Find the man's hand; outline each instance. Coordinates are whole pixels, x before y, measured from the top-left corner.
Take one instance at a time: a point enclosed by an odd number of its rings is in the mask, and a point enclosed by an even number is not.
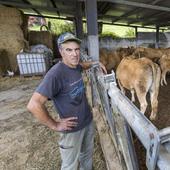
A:
[[[99,61],[99,65],[105,74],[107,74],[107,71],[104,65],[100,62]]]
[[[66,131],[70,130],[75,127],[77,126],[77,119],[79,118],[75,117],[68,117],[70,118],[65,118],[58,120],[57,121],[56,127],[55,125],[52,129],[58,131],[62,132],[60,131]]]

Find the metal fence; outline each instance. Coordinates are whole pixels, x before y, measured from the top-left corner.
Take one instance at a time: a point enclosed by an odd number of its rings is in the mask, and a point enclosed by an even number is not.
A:
[[[102,108],[109,126],[112,134],[112,138],[120,160],[122,165],[122,169],[133,170],[138,170],[139,168],[135,152],[131,131],[132,130],[136,135],[145,148],[146,150],[146,165],[149,170],[153,170],[157,169],[164,170],[170,170],[170,127],[165,128],[161,130],[159,130],[153,125],[151,121],[147,119],[131,101],[125,96],[121,92],[118,88],[116,84],[115,75],[113,71],[112,74],[105,75],[100,71],[98,66],[94,66],[87,75],[92,78],[91,79],[93,87],[93,93],[95,97],[92,98],[95,99],[94,104],[99,104]]]

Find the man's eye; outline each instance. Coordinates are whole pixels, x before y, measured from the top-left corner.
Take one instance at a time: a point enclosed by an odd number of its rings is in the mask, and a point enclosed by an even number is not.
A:
[[[77,52],[81,50],[79,49],[78,47],[76,50]]]
[[[73,49],[68,49],[67,47],[66,51],[71,52],[72,50]]]

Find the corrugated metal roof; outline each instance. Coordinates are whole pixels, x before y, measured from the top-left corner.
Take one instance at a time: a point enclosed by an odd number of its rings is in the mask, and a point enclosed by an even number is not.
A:
[[[120,25],[136,26],[149,27],[159,27],[163,28],[170,25],[170,1],[168,0],[112,0],[97,0],[98,16],[98,20],[105,23]],[[68,17],[70,20],[76,16],[76,4],[81,2],[82,6],[83,16],[85,20],[85,0],[4,0],[6,1],[0,0],[0,4],[7,6],[10,6],[18,8],[24,12],[25,14],[29,14],[47,17],[51,16],[57,18]]]

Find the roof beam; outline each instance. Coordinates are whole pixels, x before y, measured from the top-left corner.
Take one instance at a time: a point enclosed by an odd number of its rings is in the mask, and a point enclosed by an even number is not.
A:
[[[25,14],[23,15],[32,16],[41,17],[45,18],[58,19],[62,20],[73,21],[74,19],[74,17],[66,17],[66,18],[58,16],[53,16],[43,15],[43,16],[32,14]]]
[[[42,15],[37,9],[33,8],[32,8],[38,15]],[[28,0],[22,0],[23,2],[27,4],[32,5]]]
[[[41,6],[26,4],[14,2],[12,2],[0,0],[0,4],[5,5],[10,5],[14,7],[22,8],[27,9],[32,9],[33,8],[46,11],[53,12],[57,12],[57,9],[52,7],[45,6]],[[67,14],[68,12],[68,10],[63,10],[61,11],[60,9],[60,13]],[[72,16],[76,15],[75,14],[74,12],[73,14],[69,14]]]
[[[155,25],[158,19],[158,17],[162,16],[160,15],[168,16],[164,14],[168,14],[165,12],[160,12],[162,13],[158,13],[150,17],[155,17],[153,18],[148,21],[143,20],[143,25],[146,26],[146,25],[155,23]],[[164,16],[163,20],[165,18]],[[165,24],[167,22],[166,20]],[[159,17],[159,19],[160,19],[160,18]],[[162,20],[162,19],[161,18],[161,20]]]
[[[54,0],[50,0],[51,4],[52,2],[53,7],[57,9],[57,13],[59,17],[60,15],[59,10]]]
[[[154,1],[150,4],[154,5],[164,0],[156,0]]]
[[[130,11],[124,14],[119,17],[118,16],[116,20],[115,18],[112,22],[115,22],[121,19],[124,19],[125,17],[128,18],[126,17],[135,13],[136,12],[140,12],[138,11],[142,10],[142,8],[137,8],[135,9]],[[159,2],[163,0],[156,0],[149,3],[152,5],[154,5]]]
[[[108,9],[108,4],[109,3],[105,2],[101,4],[98,4],[98,9],[99,13],[105,14],[107,12],[109,8]]]
[[[100,1],[103,2],[101,1],[107,2],[120,4],[125,5],[133,6],[143,8],[157,10],[163,11],[170,12],[170,8],[168,7],[161,6],[148,4],[137,2],[125,0],[98,0],[100,3]],[[83,0],[78,0],[81,1],[85,1]]]
[[[159,13],[155,13],[148,16],[144,16],[142,18],[139,19],[133,19],[132,21],[128,22],[128,24],[132,24],[138,22],[138,21],[141,22],[141,21],[145,23],[147,23],[145,25],[149,24],[150,20],[154,18],[156,18],[164,14],[166,14],[166,12],[159,12]],[[150,19],[150,18],[152,18]]]

